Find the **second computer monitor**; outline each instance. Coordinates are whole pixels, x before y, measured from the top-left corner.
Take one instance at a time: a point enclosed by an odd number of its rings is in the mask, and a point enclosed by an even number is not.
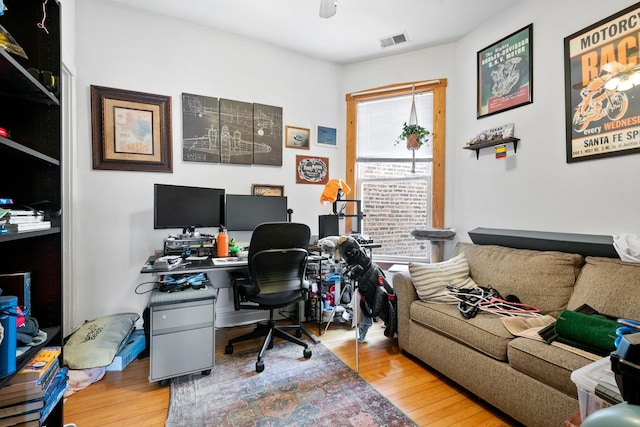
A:
[[[266,222],[282,222],[288,220],[287,205],[287,197],[283,196],[269,196],[239,195],[227,194],[225,206],[226,210],[226,226],[229,231],[253,231],[257,225]]]

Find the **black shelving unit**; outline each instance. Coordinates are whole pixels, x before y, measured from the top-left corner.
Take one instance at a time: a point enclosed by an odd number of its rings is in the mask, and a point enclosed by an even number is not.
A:
[[[59,84],[61,56],[60,37],[60,7],[57,1],[44,2],[46,9],[45,30],[36,25],[44,20],[43,0],[3,0],[7,9],[0,19],[0,23],[26,52],[28,59],[11,54],[0,47],[0,126],[11,132],[9,137],[0,137],[0,197],[13,199],[16,204],[27,205],[45,201],[61,206],[61,155],[62,149],[61,126],[61,102],[57,93],[50,91],[37,79],[38,71],[50,73]],[[61,215],[52,220],[52,228],[39,231],[0,234],[0,273],[31,272],[31,315],[37,319],[40,329],[47,333],[47,341],[17,357],[16,372],[26,365],[42,346],[63,346],[62,309],[62,240]],[[63,426],[63,405],[61,400],[42,425]],[[0,379],[0,391],[12,379],[10,375]]]

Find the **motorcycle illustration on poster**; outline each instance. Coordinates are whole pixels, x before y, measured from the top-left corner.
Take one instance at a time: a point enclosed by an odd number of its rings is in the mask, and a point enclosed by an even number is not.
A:
[[[524,105],[528,104],[533,102],[532,77],[533,23],[518,31],[479,51],[477,56],[478,70],[477,118],[481,118]]]
[[[566,153],[568,163],[585,160],[640,152],[640,105],[636,99],[640,94],[640,65],[639,61],[640,13],[640,4],[636,4],[589,27],[565,38],[565,72],[567,144]]]

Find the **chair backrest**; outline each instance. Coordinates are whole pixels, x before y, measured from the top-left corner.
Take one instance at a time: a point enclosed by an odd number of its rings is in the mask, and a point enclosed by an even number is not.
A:
[[[253,232],[249,248],[248,261],[249,274],[253,283],[259,287],[259,293],[264,294],[298,290],[302,289],[305,275],[308,256],[307,248],[310,237],[310,229],[306,224],[281,222],[259,224]]]

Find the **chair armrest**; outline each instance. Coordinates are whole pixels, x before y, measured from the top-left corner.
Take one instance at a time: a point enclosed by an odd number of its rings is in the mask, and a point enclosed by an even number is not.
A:
[[[230,273],[234,299],[234,308],[236,311],[240,310],[240,306],[242,302],[246,302],[246,295],[254,295],[258,293],[258,290],[255,284],[252,283],[249,277],[244,274],[240,272],[232,272]]]

